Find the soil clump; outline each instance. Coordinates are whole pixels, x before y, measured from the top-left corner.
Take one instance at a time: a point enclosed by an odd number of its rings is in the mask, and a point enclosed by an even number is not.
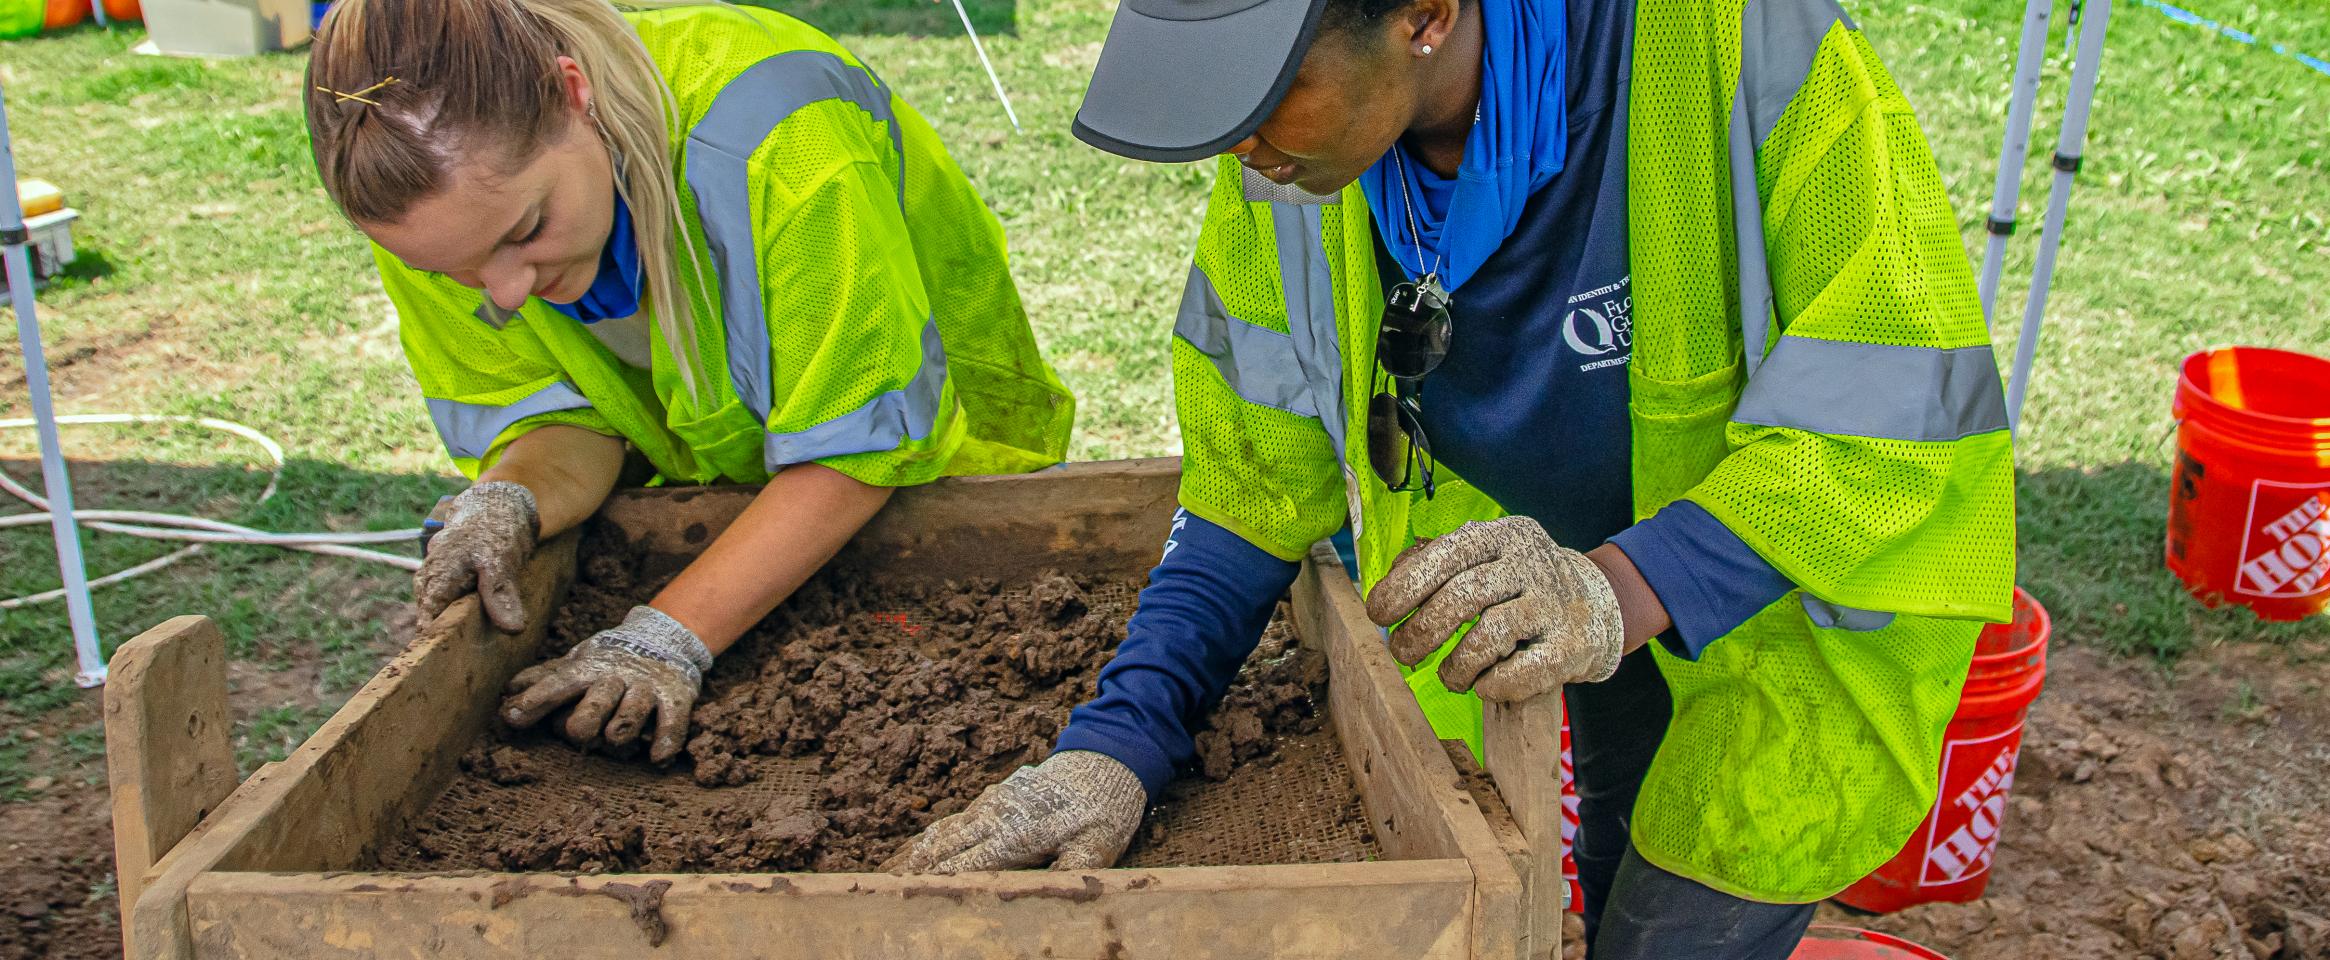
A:
[[[1026,583],[887,583],[841,574],[821,574],[720,657],[695,708],[685,756],[667,769],[651,767],[637,749],[580,751],[547,733],[563,723],[556,715],[533,730],[491,729],[463,755],[455,780],[380,859],[389,869],[593,872],[838,872],[871,870],[927,825],[958,810],[1019,766],[1042,761],[1072,708],[1088,699],[1133,610],[1139,579],[1046,574]],[[1283,610],[1197,737],[1199,774],[1168,790],[1124,862],[1189,865],[1228,855],[1237,863],[1354,861],[1376,853],[1351,778],[1327,725],[1324,653],[1296,640]],[[657,584],[638,582],[621,550],[587,550],[572,596],[554,620],[549,656],[616,622]],[[1292,830],[1254,827],[1258,808],[1298,820]]]

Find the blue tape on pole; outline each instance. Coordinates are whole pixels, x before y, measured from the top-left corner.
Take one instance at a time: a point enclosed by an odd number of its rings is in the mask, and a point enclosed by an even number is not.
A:
[[[2282,43],[2262,43],[2256,35],[2221,23],[2196,13],[2156,0],[2140,0],[2143,6],[2156,10],[2174,21],[2206,30],[2247,45],[2264,47],[2277,54],[2290,57],[2301,64],[2330,77],[2330,61],[2292,50]]]

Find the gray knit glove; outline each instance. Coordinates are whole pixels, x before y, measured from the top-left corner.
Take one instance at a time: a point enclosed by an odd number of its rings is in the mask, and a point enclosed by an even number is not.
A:
[[[690,713],[701,688],[703,673],[713,665],[713,654],[687,627],[651,606],[635,606],[620,625],[595,634],[559,658],[520,671],[510,682],[511,697],[503,704],[503,718],[514,727],[528,727],[567,703],[576,702],[562,732],[579,746],[601,737],[609,745],[621,746],[635,740],[652,713],[657,721],[649,757],[658,764],[675,757],[685,742]]]
[[[989,787],[963,811],[937,822],[882,866],[885,871],[901,873],[952,873],[1028,868],[1050,861],[1056,870],[1103,869],[1121,856],[1141,821],[1146,805],[1146,792],[1134,773],[1121,762],[1098,752],[1073,750],[1057,753],[1037,766],[1020,768],[1002,782]]]
[[[490,481],[470,487],[452,499],[443,529],[429,541],[425,557],[414,579],[415,596],[423,624],[432,621],[457,600],[475,590],[489,619],[502,632],[517,633],[527,626],[520,582],[525,563],[536,545],[538,521],[535,497],[524,485],[510,481]]]
[[[1478,621],[1439,666],[1439,679],[1453,692],[1475,691],[1486,700],[1523,701],[1570,683],[1599,682],[1614,674],[1624,653],[1623,623],[1617,596],[1601,569],[1583,554],[1557,545],[1533,518],[1516,516],[1467,524],[1455,532],[1406,550],[1367,598],[1368,615],[1379,625],[1402,624],[1390,634],[1390,651],[1403,664],[1412,666],[1427,657],[1468,621]]]

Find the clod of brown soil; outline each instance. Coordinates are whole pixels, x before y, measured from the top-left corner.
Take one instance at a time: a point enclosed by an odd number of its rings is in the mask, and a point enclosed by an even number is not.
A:
[[[720,658],[696,707],[684,761],[658,771],[632,750],[589,756],[538,731],[491,730],[461,758],[461,773],[381,859],[388,869],[612,872],[851,871],[872,869],[908,839],[1023,765],[1041,761],[1072,707],[1093,696],[1097,673],[1125,631],[1138,581],[1046,575],[1026,584],[889,585],[839,575],[816,578]],[[1375,853],[1349,772],[1324,721],[1324,653],[1299,643],[1280,618],[1198,737],[1204,778],[1172,788],[1125,859],[1128,864],[1312,862],[1359,859]],[[620,549],[588,551],[575,592],[554,623],[552,647],[562,649],[617,620],[654,585],[638,583]]]

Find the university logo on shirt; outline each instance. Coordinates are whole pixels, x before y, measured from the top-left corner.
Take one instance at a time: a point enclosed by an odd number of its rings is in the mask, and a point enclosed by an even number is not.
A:
[[[1574,295],[1567,300],[1570,308],[1563,321],[1563,336],[1568,349],[1585,359],[1579,368],[1582,372],[1625,365],[1631,357],[1631,295],[1629,274],[1610,284]]]

